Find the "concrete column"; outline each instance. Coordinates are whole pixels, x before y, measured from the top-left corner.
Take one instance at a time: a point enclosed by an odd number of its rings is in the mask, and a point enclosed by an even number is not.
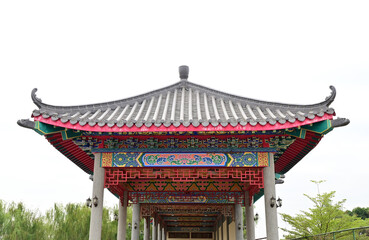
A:
[[[161,226],[160,222],[158,222],[157,229],[157,240],[161,240]]]
[[[127,218],[127,192],[125,191],[122,198],[121,196],[119,202],[118,217],[118,229],[117,240],[126,240]],[[123,205],[122,203],[123,201]]]
[[[243,240],[243,217],[242,208],[240,204],[235,204],[235,232],[236,240]]]
[[[131,240],[139,240],[140,228],[139,230],[140,222],[140,204],[138,203],[134,204],[132,204],[132,225],[131,236]]]
[[[224,240],[224,236],[223,238],[224,234],[223,223],[223,215],[222,215],[219,220],[220,226],[221,226],[220,231],[220,240]]]
[[[163,225],[162,230],[162,240],[163,240],[167,239],[165,237],[165,230]]]
[[[218,221],[216,221],[216,238],[214,239],[219,240],[220,240],[219,237],[219,228]]]
[[[153,219],[152,234],[152,240],[157,240],[157,221],[155,217]]]
[[[226,217],[226,223],[227,229],[226,227],[227,231],[227,240],[230,240],[229,228],[230,220],[229,222],[229,217]]]
[[[150,238],[150,217],[145,217],[144,220],[144,240],[149,240]]]
[[[247,236],[247,240],[255,240],[255,230],[254,217],[254,213],[253,198],[251,198],[251,202],[249,204],[249,192],[245,192],[246,218],[246,224]]]
[[[103,209],[104,185],[104,181],[105,169],[101,167],[101,153],[95,153],[94,165],[93,186],[92,201],[91,214],[90,223],[89,240],[101,240],[102,220]],[[97,206],[93,203],[95,198],[97,201]]]
[[[274,161],[274,157],[273,153],[269,153],[269,166],[264,168],[263,170],[264,176],[264,197],[265,207],[266,223],[266,227],[267,239],[270,240],[279,240],[278,229],[277,213],[277,209],[275,205],[273,208],[270,204],[272,196],[276,199],[275,182],[275,174]]]

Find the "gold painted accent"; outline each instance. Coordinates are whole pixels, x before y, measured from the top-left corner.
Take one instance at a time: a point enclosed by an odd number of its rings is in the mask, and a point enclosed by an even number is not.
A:
[[[258,166],[261,167],[265,167],[269,166],[269,164],[268,153],[266,152],[259,152],[258,155]]]
[[[230,190],[231,191],[242,191],[241,187],[236,183],[235,183]]]
[[[112,163],[113,153],[102,153],[101,156],[101,167],[112,167]]]
[[[196,185],[194,182],[189,188],[188,191],[200,191],[200,190]]]
[[[231,160],[232,161],[228,161],[230,162],[226,165],[229,166],[233,163],[234,159],[231,155],[232,154],[226,154]]]
[[[152,182],[147,188],[146,191],[157,191],[158,190]]]
[[[169,184],[165,187],[164,191],[176,191],[176,190],[172,185],[171,183],[167,183]]]

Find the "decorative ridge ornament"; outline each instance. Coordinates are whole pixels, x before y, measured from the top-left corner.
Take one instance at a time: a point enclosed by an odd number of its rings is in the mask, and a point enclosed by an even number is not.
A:
[[[183,66],[179,66],[179,71],[180,79],[183,81],[187,81],[189,73],[189,67],[185,65],[181,65]]]
[[[38,90],[37,88],[34,88],[31,93],[31,97],[33,101],[35,104],[36,105],[40,108],[42,107],[42,100],[39,98],[37,98],[36,93]]]
[[[332,84],[330,87],[331,91],[332,89],[331,95],[327,97],[325,101],[327,104],[328,107],[334,100],[336,96],[336,90],[334,86]]]

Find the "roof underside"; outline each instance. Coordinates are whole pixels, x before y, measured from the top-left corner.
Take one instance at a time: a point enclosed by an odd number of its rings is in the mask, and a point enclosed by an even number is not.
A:
[[[163,130],[170,127],[173,132],[177,127],[187,128],[192,131],[204,128],[227,128],[225,130],[231,130],[236,127],[251,130],[269,130],[296,127],[327,119],[332,119],[335,111],[329,107],[335,97],[335,89],[331,86],[332,94],[321,103],[310,105],[293,105],[262,101],[235,96],[201,86],[182,80],[174,85],[131,98],[105,103],[67,107],[55,106],[44,104],[36,95],[37,88],[32,91],[32,99],[39,109],[33,111],[33,117],[37,120],[50,124],[74,129],[92,131],[118,131],[123,128],[127,131],[137,131],[142,128],[151,131],[155,128]]]

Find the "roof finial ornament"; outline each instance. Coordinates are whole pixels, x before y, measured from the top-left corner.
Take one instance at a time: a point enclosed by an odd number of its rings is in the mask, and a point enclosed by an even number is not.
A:
[[[38,89],[36,88],[34,88],[31,93],[31,97],[36,106],[38,106],[40,109],[41,107],[42,100],[36,96],[36,93]]]
[[[189,67],[185,65],[181,65],[183,66],[179,66],[179,71],[180,79],[183,81],[187,81],[189,72]]]
[[[327,102],[327,106],[329,106],[334,100],[336,96],[336,90],[334,86],[332,84],[330,87],[331,91],[332,91],[330,96],[326,97],[325,102]]]

